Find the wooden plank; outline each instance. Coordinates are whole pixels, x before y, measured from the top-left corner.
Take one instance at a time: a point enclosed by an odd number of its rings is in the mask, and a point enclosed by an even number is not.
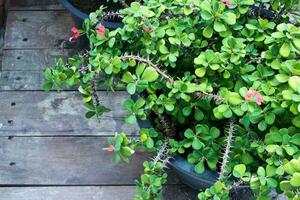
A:
[[[42,87],[43,83],[41,79],[42,76],[43,78],[43,74],[42,71],[3,71],[0,75],[0,89],[1,91],[20,90],[42,90]]]
[[[3,91],[43,91],[43,86],[45,82],[44,71],[40,70],[29,70],[25,71],[3,71],[0,75],[0,92]],[[77,88],[79,87],[73,87],[71,88],[65,88],[62,90],[67,91],[78,91]],[[98,88],[98,90],[104,91],[108,90],[106,86],[101,87],[103,88]],[[115,88],[115,90],[119,91],[123,91],[126,89]],[[55,87],[54,88],[53,86],[52,91],[57,91]]]
[[[129,96],[124,92],[99,92],[100,101],[113,111],[104,114],[101,118],[100,122],[96,119],[86,119],[84,115],[86,110],[82,104],[80,94],[77,92],[60,92],[62,93],[53,92],[47,93],[42,91],[40,92],[35,91],[19,92],[12,92],[0,92],[0,136],[38,136],[55,135],[59,136],[66,135],[80,135],[84,136],[91,135],[114,135],[115,132],[119,131],[123,131],[129,134],[133,134],[137,133],[139,129],[138,125],[128,125],[124,123],[124,119],[128,113],[123,107],[123,101]]]
[[[135,179],[139,178],[143,168],[142,164],[145,159],[149,159],[149,155],[137,151],[131,159],[130,164],[123,163],[115,164],[113,160],[113,154],[102,149],[108,146],[106,137],[18,137],[10,138],[0,137],[0,144],[1,149],[0,154],[0,183],[2,186],[7,185],[38,185],[42,186],[57,185],[80,185],[91,186],[114,185],[133,185]],[[174,176],[170,175],[169,180],[171,184],[177,184],[178,180]]]
[[[66,11],[12,11],[8,13],[6,29],[5,40],[5,45],[4,49],[21,49],[28,48],[40,49],[47,48],[62,48],[64,44],[65,48],[72,48],[72,44],[65,44],[67,36],[71,34],[70,31],[71,28],[74,24],[73,20],[70,14]]]
[[[3,53],[2,70],[5,71],[26,71],[41,70],[45,69],[45,67],[53,66],[55,62],[55,60],[59,58],[63,58],[65,61],[67,57],[72,55],[76,55],[77,51],[78,50],[54,49],[43,49],[41,50],[4,50]]]
[[[8,10],[62,10],[63,8],[58,2],[57,0],[38,0],[40,1],[32,0],[21,0],[23,1],[17,0],[10,0],[9,3]]]
[[[86,187],[75,187],[69,186],[71,187],[18,187],[0,188],[1,195],[0,199],[7,200],[132,200],[134,196],[136,191],[134,186],[120,186]],[[177,185],[169,185],[164,187],[163,198],[165,200],[187,200],[196,199],[196,194],[189,189],[185,186]]]

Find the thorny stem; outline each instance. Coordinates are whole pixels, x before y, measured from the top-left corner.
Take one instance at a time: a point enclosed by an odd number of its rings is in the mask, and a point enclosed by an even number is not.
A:
[[[227,101],[221,96],[216,94],[210,93],[206,94],[208,93],[197,92],[196,95],[198,98],[205,99],[209,101],[213,100],[214,101],[217,103],[224,103]]]
[[[163,163],[164,166],[166,167],[166,166],[169,161],[170,157],[168,155],[168,139],[165,139],[160,149],[157,153],[157,154],[153,159],[154,166],[155,165],[159,162]]]
[[[109,19],[120,18],[121,18],[124,16],[118,12],[114,12],[110,11],[111,12],[104,13],[102,17],[101,16],[100,21],[105,21]]]
[[[174,131],[172,131],[169,121],[167,121],[163,115],[159,113],[154,110],[153,111],[158,117],[161,124],[161,126],[167,137],[173,136],[174,135]]]
[[[124,61],[127,60],[135,60],[139,62],[141,62],[147,64],[155,69],[157,72],[159,74],[167,81],[171,83],[173,83],[173,79],[163,71],[159,68],[159,66],[151,62],[151,60],[143,58],[137,55],[124,55],[119,58]]]
[[[229,158],[229,154],[231,149],[233,136],[234,135],[235,127],[234,121],[231,121],[229,124],[227,140],[227,142],[224,153],[222,158],[221,169],[219,175],[219,180],[221,180],[224,176],[225,175],[228,162]]]
[[[96,112],[97,112],[97,108],[100,104],[99,95],[98,97],[97,90],[97,84],[96,77],[94,77],[94,78],[91,82],[91,86],[93,99],[93,103],[95,108],[96,108]]]

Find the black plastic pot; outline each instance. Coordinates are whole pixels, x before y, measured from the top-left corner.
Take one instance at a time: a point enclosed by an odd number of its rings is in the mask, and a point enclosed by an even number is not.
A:
[[[172,169],[177,175],[180,180],[185,184],[194,189],[198,191],[202,191],[207,188],[214,184],[218,179],[219,176],[217,172],[207,169],[201,174],[196,173],[194,170],[195,165],[188,163],[188,162],[185,158],[178,154],[177,154],[170,160],[170,164],[169,164]],[[246,200],[251,198],[252,194],[250,189],[248,185],[241,185],[231,190],[231,197],[234,199],[242,199]],[[138,118],[138,123],[141,129],[142,128],[151,128],[153,127],[150,121],[149,120],[143,121],[139,119]],[[136,95],[132,95],[131,98],[136,101],[139,97]]]
[[[84,20],[84,19],[88,18],[88,14],[81,11],[72,5],[69,1],[70,0],[58,0],[72,15],[73,16],[77,26],[81,26]],[[104,21],[100,23],[107,28],[112,30],[123,26],[123,23],[119,22],[104,22]]]

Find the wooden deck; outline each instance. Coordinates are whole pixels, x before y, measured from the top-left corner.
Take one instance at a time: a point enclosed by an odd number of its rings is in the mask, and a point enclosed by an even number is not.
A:
[[[43,69],[53,63],[55,58],[59,56],[64,57],[77,50],[71,48],[63,49],[62,44],[73,24],[72,16],[53,0],[10,0],[3,53],[2,69],[0,81],[0,200],[118,200],[132,200],[135,192],[134,180],[138,178],[142,169],[142,162],[149,157],[144,153],[138,153],[134,156],[129,165],[125,164],[115,165],[113,161],[113,155],[102,150],[107,144],[107,138],[113,135],[115,131],[125,131],[134,136],[140,127],[123,124],[123,120],[127,113],[122,107],[122,101],[129,96],[123,90],[112,93],[99,92],[102,102],[110,107],[112,111],[104,115],[100,123],[95,120],[85,120],[84,115],[84,108],[81,103],[81,99],[77,92],[71,90],[58,93],[54,91],[47,93],[42,91],[43,77]],[[170,177],[164,191],[164,200],[175,200],[196,199],[195,193],[191,191],[178,180],[174,174],[170,173]]]

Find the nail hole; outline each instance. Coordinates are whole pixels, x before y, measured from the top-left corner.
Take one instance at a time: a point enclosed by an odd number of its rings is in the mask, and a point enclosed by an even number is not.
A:
[[[13,120],[8,120],[8,124],[12,124],[13,122]]]
[[[10,136],[9,135],[8,140],[12,140],[14,137],[15,136]]]
[[[28,38],[23,38],[24,43],[25,42],[28,41]]]
[[[20,77],[16,77],[16,80],[21,80],[23,78]]]
[[[20,56],[18,56],[17,59],[19,60],[23,57]]]
[[[13,102],[12,101],[11,106],[15,106],[16,104],[17,103]]]
[[[9,165],[11,166],[15,166],[17,164],[14,162],[10,162]]]
[[[23,17],[22,22],[26,22],[27,20],[28,19],[24,18]]]

